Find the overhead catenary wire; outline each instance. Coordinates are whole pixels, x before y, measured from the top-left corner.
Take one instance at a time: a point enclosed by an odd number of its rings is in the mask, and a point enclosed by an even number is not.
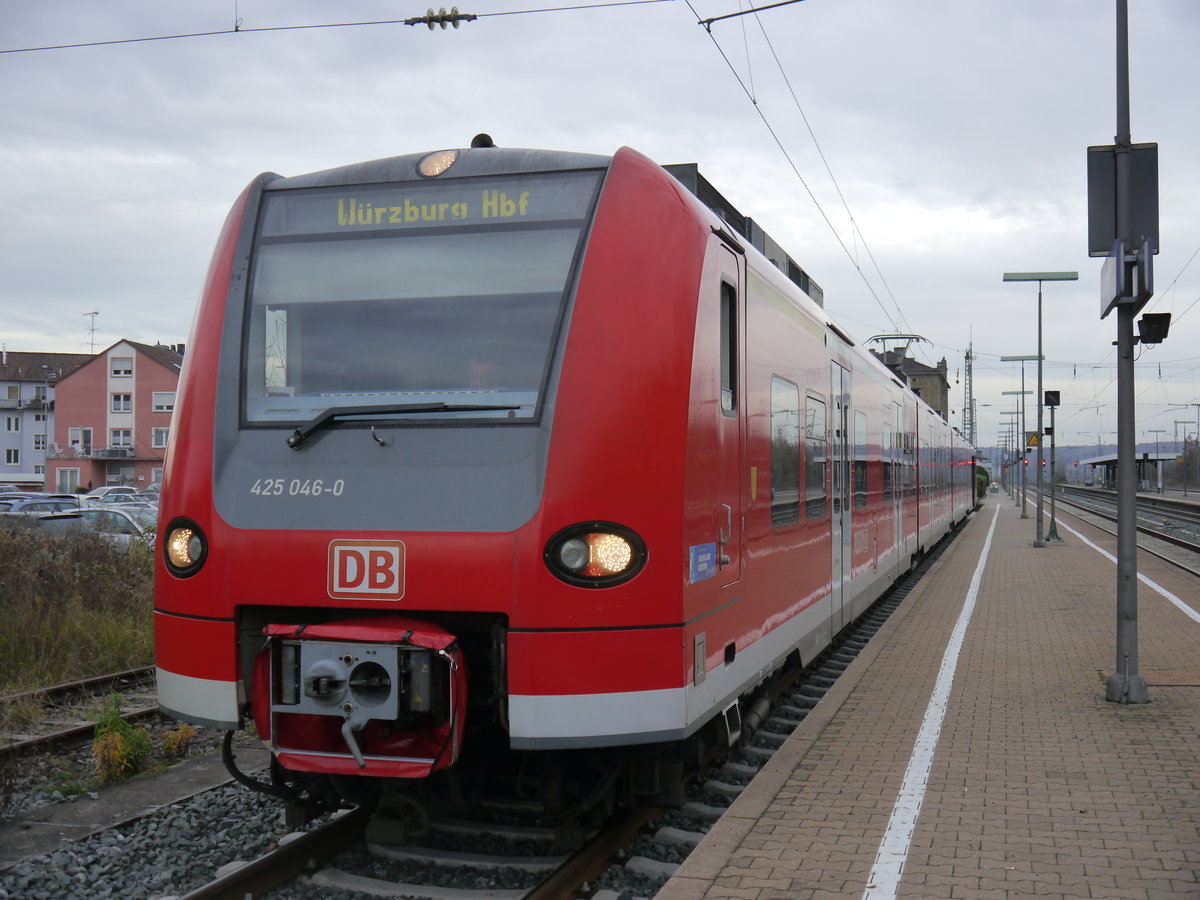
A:
[[[866,277],[858,260],[853,255],[789,152],[779,135],[762,109],[753,93],[749,88],[709,28],[705,30],[710,39],[748,99],[789,166],[797,178],[829,229],[874,299],[893,330],[900,331],[900,327],[885,306],[874,287]],[[694,15],[698,15],[690,0],[684,0]]]
[[[824,167],[848,217],[853,235],[861,239],[863,248],[874,267],[876,273],[892,301],[903,327],[908,331],[913,331],[906,318],[897,299],[873,254],[853,214],[823,149],[802,107],[788,76],[760,17],[756,13],[755,18],[792,99],[811,138]]]
[[[235,24],[232,28],[130,38],[1,49],[0,54],[26,53],[108,46],[244,34],[376,26],[416,24],[424,21],[427,17],[416,19],[394,19],[278,26],[242,27],[242,20],[237,14],[235,6]],[[677,0],[609,0],[609,2],[556,7],[512,10],[473,14],[472,18],[496,17],[572,11],[677,2]]]

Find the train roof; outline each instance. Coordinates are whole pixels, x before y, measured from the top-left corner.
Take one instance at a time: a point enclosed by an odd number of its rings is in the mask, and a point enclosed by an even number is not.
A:
[[[418,164],[424,159],[438,153],[453,154],[453,177],[464,177],[596,168],[607,168],[612,160],[612,156],[564,151],[495,147],[483,134],[473,140],[471,147],[428,151],[373,160],[291,177],[281,177],[267,185],[268,191],[345,185],[428,180],[418,170]]]

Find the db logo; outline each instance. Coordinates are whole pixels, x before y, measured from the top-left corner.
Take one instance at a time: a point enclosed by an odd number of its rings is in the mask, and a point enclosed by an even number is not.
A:
[[[333,540],[329,546],[327,587],[330,598],[399,600],[404,594],[404,577],[405,549],[403,543],[396,541],[367,541]]]

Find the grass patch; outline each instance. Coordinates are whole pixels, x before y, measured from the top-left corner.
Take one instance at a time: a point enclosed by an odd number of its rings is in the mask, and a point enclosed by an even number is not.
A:
[[[125,548],[94,534],[76,533],[48,537],[34,530],[14,525],[0,528],[0,693],[11,693],[153,663],[152,607],[153,601],[153,550],[137,540]]]

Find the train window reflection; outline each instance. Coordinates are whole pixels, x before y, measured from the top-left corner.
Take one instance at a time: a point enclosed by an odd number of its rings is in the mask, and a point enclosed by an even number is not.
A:
[[[805,514],[808,519],[823,518],[827,512],[826,465],[827,457],[827,428],[826,405],[824,400],[809,394],[807,401],[805,424]]]
[[[777,527],[799,521],[799,421],[800,413],[799,390],[798,385],[774,375],[771,382],[771,502],[772,524]]]

